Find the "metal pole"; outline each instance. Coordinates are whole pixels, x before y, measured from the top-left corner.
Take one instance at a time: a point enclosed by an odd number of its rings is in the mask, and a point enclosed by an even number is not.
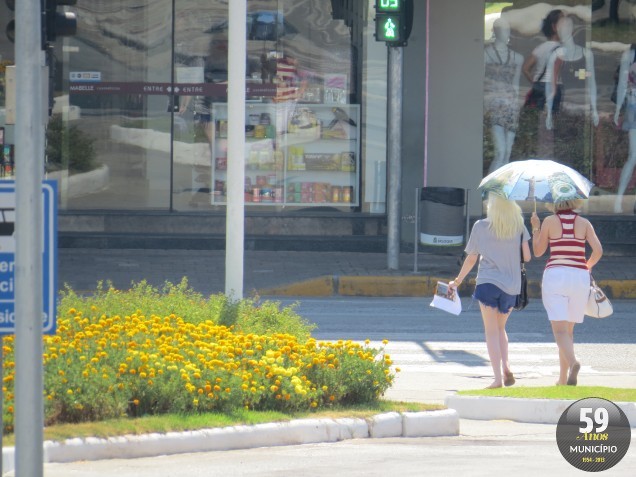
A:
[[[400,225],[401,166],[401,130],[402,108],[402,81],[403,47],[388,47],[388,72],[387,139],[388,154],[387,167],[388,178],[387,197],[387,262],[389,270],[399,270],[400,237]]]
[[[466,189],[465,192],[465,212],[466,216],[465,231],[465,240],[464,244],[466,245],[468,241],[469,237],[470,227],[470,219],[469,198],[469,193],[470,189]]]
[[[16,112],[15,136],[16,140],[16,209],[15,232],[16,251],[15,256],[15,419],[15,476],[20,477],[39,477],[43,475],[43,363],[42,359],[43,297],[42,255],[43,245],[43,209],[42,186],[44,159],[44,138],[45,130],[43,122],[45,101],[42,83],[44,66],[44,54],[41,50],[41,10],[40,0],[16,1],[16,36],[15,47],[16,69],[16,96],[20,105]]]
[[[229,5],[228,68],[228,109],[227,194],[226,230],[225,295],[232,300],[239,300],[243,298],[244,249],[244,194],[245,172],[245,99],[246,47],[246,25],[247,5],[246,0],[233,0]]]
[[[415,214],[415,221],[414,244],[414,273],[418,273],[418,264],[419,242],[419,201],[420,189],[416,187],[415,190],[415,208],[414,206]]]

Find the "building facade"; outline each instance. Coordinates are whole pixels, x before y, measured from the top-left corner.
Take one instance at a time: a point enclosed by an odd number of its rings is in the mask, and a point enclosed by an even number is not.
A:
[[[402,243],[413,242],[416,187],[455,187],[469,190],[471,216],[482,215],[482,202],[477,186],[484,175],[506,162],[529,158],[551,158],[570,165],[596,184],[585,213],[630,222],[634,212],[634,165],[636,161],[636,83],[632,82],[636,5],[626,1],[484,2],[469,0],[415,0],[412,33],[404,50],[400,227]],[[83,0],[69,9],[78,13],[78,34],[58,40],[55,46],[54,90],[55,104],[48,129],[46,175],[59,180],[61,233],[206,234],[224,236],[227,170],[227,108],[228,0]],[[387,47],[374,39],[374,0],[248,0],[246,76],[245,177],[246,233],[253,236],[363,237],[381,240],[386,234],[387,129]],[[554,77],[561,101],[552,114],[524,103],[533,83],[540,75],[539,46],[550,53],[542,80]],[[2,173],[9,178],[13,170],[13,127],[0,111],[2,137]],[[541,23],[556,8],[570,20],[559,25],[560,35],[550,50]],[[0,39],[0,79],[6,66],[15,63],[12,45],[4,35]],[[11,13],[4,2],[0,6],[1,18],[10,18]],[[0,83],[0,110],[4,107],[4,83]]]

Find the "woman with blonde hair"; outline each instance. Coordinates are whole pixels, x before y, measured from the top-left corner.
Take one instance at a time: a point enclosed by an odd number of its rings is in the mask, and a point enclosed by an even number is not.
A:
[[[531,218],[534,256],[541,257],[549,247],[550,255],[543,274],[542,285],[542,300],[548,315],[559,351],[560,371],[558,385],[576,385],[580,364],[575,355],[573,332],[575,324],[583,322],[585,309],[590,289],[590,271],[602,257],[603,249],[592,225],[588,220],[578,215],[575,211],[581,207],[582,199],[560,201],[548,206],[554,213],[544,219],[542,224],[535,211]],[[590,245],[591,255],[586,259],[586,242]]]
[[[479,302],[484,326],[486,343],[495,379],[488,388],[495,388],[512,385],[516,382],[508,361],[508,339],[505,326],[521,288],[520,262],[522,250],[524,262],[530,261],[531,256],[528,242],[530,235],[524,224],[523,217],[519,205],[500,196],[490,193],[488,199],[486,219],[478,220],[473,227],[465,251],[467,255],[458,275],[449,285],[454,289],[462,283],[479,259],[475,290],[473,296]]]

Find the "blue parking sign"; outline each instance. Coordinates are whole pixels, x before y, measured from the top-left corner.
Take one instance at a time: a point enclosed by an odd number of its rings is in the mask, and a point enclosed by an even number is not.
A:
[[[15,182],[2,180],[0,184],[0,335],[15,334],[15,239],[14,235],[15,223]],[[42,289],[43,297],[43,334],[54,334],[56,330],[57,259],[57,181],[44,180],[42,184],[43,204],[43,240],[42,261],[43,285]]]

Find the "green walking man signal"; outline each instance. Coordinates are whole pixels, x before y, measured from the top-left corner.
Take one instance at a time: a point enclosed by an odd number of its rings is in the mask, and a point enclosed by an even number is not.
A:
[[[382,41],[386,42],[387,46],[406,46],[412,28],[413,16],[413,0],[375,0],[376,17],[375,18],[375,37],[377,41]]]

